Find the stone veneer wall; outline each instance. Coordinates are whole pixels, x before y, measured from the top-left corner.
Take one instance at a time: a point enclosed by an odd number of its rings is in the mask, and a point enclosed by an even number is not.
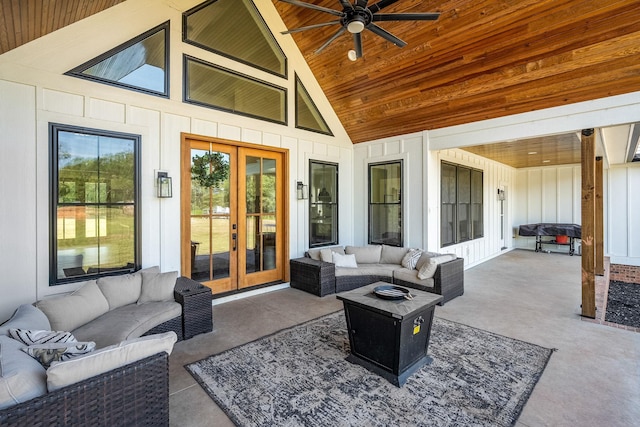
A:
[[[610,264],[610,280],[620,281],[628,283],[635,283],[640,284],[640,266],[634,266],[618,264]]]

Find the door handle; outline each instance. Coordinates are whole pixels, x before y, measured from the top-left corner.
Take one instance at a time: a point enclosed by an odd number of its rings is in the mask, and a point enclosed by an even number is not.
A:
[[[232,233],[233,247],[233,251],[236,251],[237,247],[237,233]]]

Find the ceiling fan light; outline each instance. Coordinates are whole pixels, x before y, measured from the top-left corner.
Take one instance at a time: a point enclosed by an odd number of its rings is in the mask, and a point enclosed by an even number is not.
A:
[[[365,24],[361,21],[357,20],[355,20],[348,23],[347,28],[348,31],[353,34],[361,33],[364,29],[365,28]]]
[[[348,51],[348,59],[352,61],[356,61],[357,59],[357,55],[356,51],[352,49]]]

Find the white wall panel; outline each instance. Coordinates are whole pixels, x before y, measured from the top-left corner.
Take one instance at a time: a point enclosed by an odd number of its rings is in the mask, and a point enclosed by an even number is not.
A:
[[[636,258],[636,260],[640,260],[640,195],[638,190],[640,189],[640,167],[628,167],[628,175],[629,185],[627,189],[627,196],[629,201],[628,210],[628,230],[627,234],[629,237],[627,258]]]
[[[198,135],[208,136],[213,137],[217,137],[218,126],[217,122],[205,120],[194,118],[191,125],[191,132]]]
[[[125,105],[121,103],[111,102],[106,100],[93,98],[89,98],[88,103],[88,117],[96,119],[121,123],[125,123]]]
[[[36,248],[38,229],[36,225],[36,213],[38,206],[36,195],[36,176],[39,169],[25,165],[34,165],[36,160],[36,108],[36,91],[34,86],[0,81],[0,144],[2,151],[0,158],[0,199],[2,203],[0,213],[0,291],[2,295],[0,307],[0,322],[9,317],[20,303],[30,302],[36,300],[37,264]],[[41,170],[47,175],[48,168],[43,164]],[[46,210],[46,203],[42,208]]]
[[[79,94],[74,94],[48,89],[44,89],[42,99],[42,108],[46,111],[55,112],[78,116],[84,116],[84,97]]]
[[[574,218],[575,213],[573,208],[575,199],[574,192],[574,167],[557,167],[557,174],[557,222],[562,223],[575,223]]]
[[[528,171],[527,190],[527,208],[526,223],[538,223],[543,221],[542,214],[542,172],[538,169]]]
[[[541,202],[542,222],[552,222],[550,223],[558,222],[557,217],[557,175],[555,169],[542,169],[542,187]]]

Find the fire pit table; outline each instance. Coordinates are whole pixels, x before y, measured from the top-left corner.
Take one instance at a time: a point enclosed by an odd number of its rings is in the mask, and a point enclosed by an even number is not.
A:
[[[412,374],[432,361],[427,352],[435,306],[442,300],[442,296],[414,289],[403,288],[383,282],[378,282],[357,289],[339,294],[337,298],[343,301],[350,343],[351,353],[347,358],[348,361],[362,366],[386,379],[400,388]]]

